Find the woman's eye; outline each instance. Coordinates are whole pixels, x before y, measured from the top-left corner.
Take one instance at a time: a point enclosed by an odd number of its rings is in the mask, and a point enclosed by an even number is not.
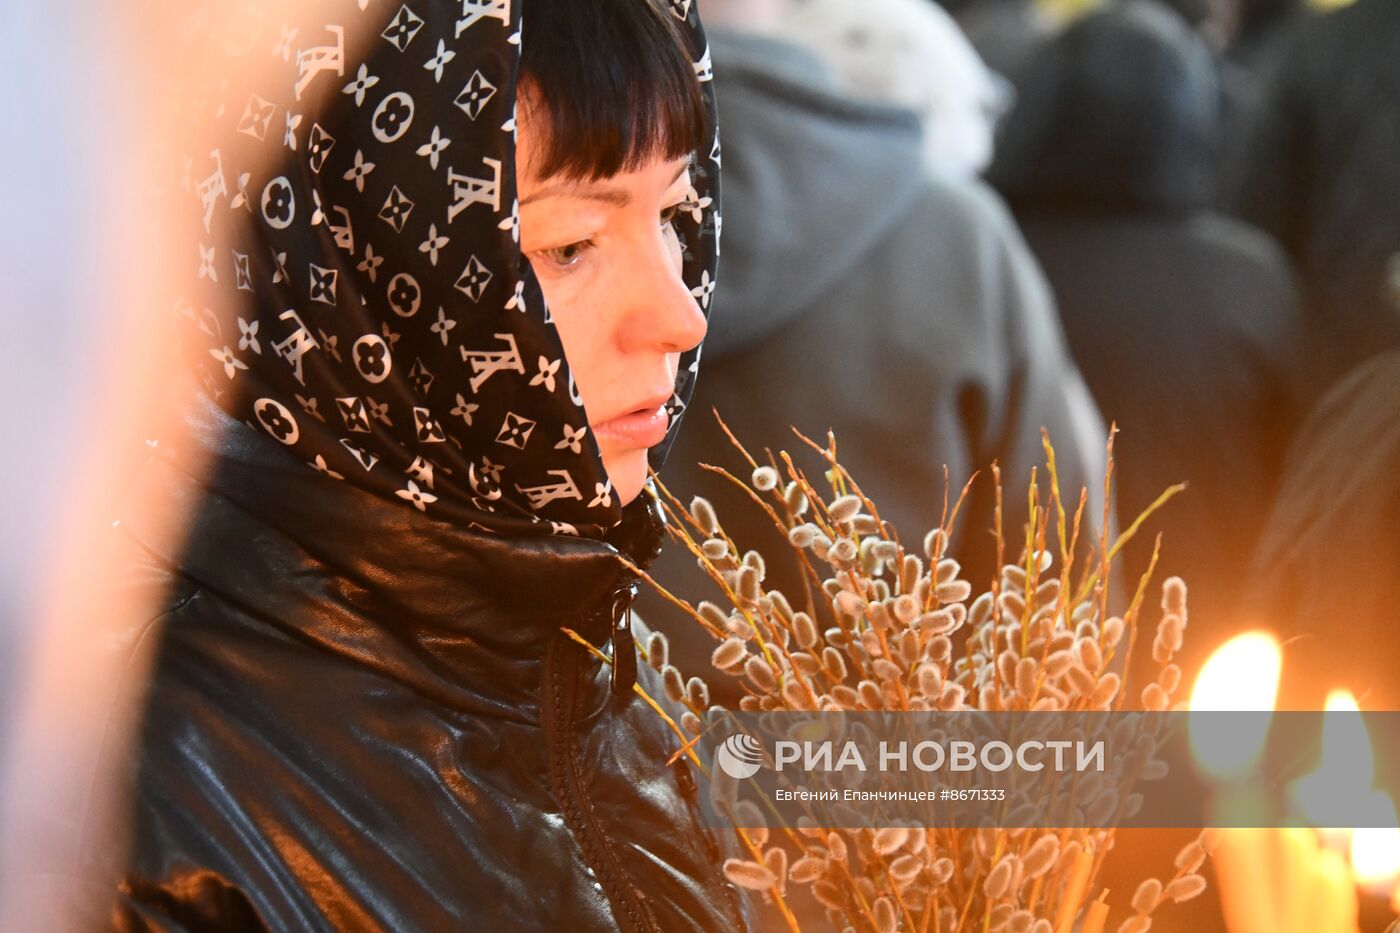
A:
[[[683,202],[663,209],[660,215],[661,227],[670,226],[681,211],[689,206],[687,203]]]
[[[591,246],[591,241],[585,240],[550,249],[540,251],[540,255],[554,265],[566,268],[577,265],[584,254]]]

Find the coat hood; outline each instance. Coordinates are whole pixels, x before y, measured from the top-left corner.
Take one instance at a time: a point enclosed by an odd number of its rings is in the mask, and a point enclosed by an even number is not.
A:
[[[711,29],[716,90],[723,119],[726,201],[726,257],[724,281],[715,292],[716,305],[705,346],[710,357],[730,355],[777,330],[815,305],[815,300],[849,272],[908,211],[925,179],[919,123],[913,112],[855,101],[835,89],[832,78],[815,57],[795,45],[775,39]]]
[[[1205,206],[1213,196],[1219,117],[1219,94],[1215,66],[1206,43],[1174,12],[1146,0],[1130,0],[1079,20],[1034,56],[1021,79],[1018,102],[1005,123],[989,178],[1016,207],[1043,206],[1057,209],[1177,211]]]
[[[410,5],[362,3],[299,4],[300,22],[242,21],[233,13],[190,16],[191,54],[217,56],[223,80],[188,95],[201,146],[189,154],[191,231],[200,248],[188,257],[192,285],[180,307],[205,395],[319,472],[324,483],[345,482],[407,508],[490,533],[599,536],[622,518],[537,281],[520,251],[515,176],[515,104],[523,3],[428,0]],[[694,211],[681,212],[678,229],[686,249],[684,277],[704,304],[715,279],[718,142],[696,154]],[[705,42],[692,3],[656,1],[653,15],[688,48],[714,125]],[[699,348],[682,357],[673,397],[671,435],[651,451],[651,466],[660,468],[694,384]]]

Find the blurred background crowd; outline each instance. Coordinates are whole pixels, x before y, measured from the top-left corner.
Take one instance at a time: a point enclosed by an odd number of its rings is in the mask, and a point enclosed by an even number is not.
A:
[[[1102,487],[1106,425],[1116,425],[1114,511],[1121,529],[1177,482],[1187,487],[1154,516],[1124,563],[1124,583],[1134,584],[1163,533],[1159,573],[1182,575],[1192,589],[1187,671],[1230,634],[1262,625],[1290,640],[1283,703],[1319,709],[1328,686],[1348,682],[1370,708],[1396,708],[1400,579],[1400,4],[1390,0],[1318,5],[1295,0],[944,0],[705,0],[725,142],[725,254],[700,384],[678,450],[662,479],[682,497],[701,491],[732,516],[746,514],[741,494],[697,463],[741,464],[710,412],[713,406],[749,447],[797,448],[789,423],[822,442],[832,428],[845,463],[906,536],[939,522],[946,463],[954,494],[975,471],[983,471],[958,519],[957,554],[972,579],[990,579],[994,498],[987,466],[995,460],[1012,491],[1043,461],[1039,428],[1049,429],[1067,493]],[[691,558],[672,549],[657,574],[693,600],[710,594]],[[755,509],[744,531],[765,555],[779,545]],[[672,627],[702,664],[706,639],[680,622]],[[1008,501],[1004,527],[1019,533],[1025,507]],[[655,600],[649,616],[666,628],[670,612]],[[768,572],[800,588],[792,567]]]
[[[743,526],[744,503],[700,463],[737,464],[711,408],[752,448],[796,449],[790,425],[821,441],[833,429],[843,461],[909,539],[939,522],[946,476],[954,492],[980,471],[958,523],[955,551],[971,580],[993,573],[991,462],[1015,491],[1043,459],[1041,427],[1055,444],[1063,486],[1090,488],[1089,515],[1100,515],[1108,424],[1116,424],[1114,521],[1121,529],[1172,484],[1186,482],[1124,562],[1128,581],[1146,568],[1152,532],[1164,534],[1159,572],[1184,576],[1192,590],[1187,669],[1233,632],[1263,625],[1290,639],[1282,706],[1320,707],[1326,687],[1345,681],[1369,709],[1400,708],[1400,613],[1400,0],[943,0],[702,0],[721,112],[725,214],[722,262],[699,389],[662,481],[681,497],[709,496],[744,545],[772,553],[759,513]],[[12,789],[62,773],[60,744],[83,733],[37,738],[14,725],[64,666],[51,647],[103,635],[57,597],[85,552],[73,549],[92,489],[93,455],[111,456],[109,420],[159,391],[103,392],[122,371],[139,384],[151,345],[132,336],[150,309],[106,300],[150,272],[111,260],[140,243],[140,188],[116,184],[141,148],[123,143],[141,122],[140,94],[102,38],[108,28],[142,50],[140,31],[56,5],[0,4],[0,35],[19,36],[0,66],[10,88],[36,88],[0,101],[2,123],[27,130],[0,153],[13,219],[0,237],[7,417],[0,472],[6,531],[0,538],[0,770]],[[685,667],[708,666],[709,640],[655,600],[641,614],[671,636]],[[672,549],[653,572],[695,601],[710,595],[692,560]],[[1007,502],[1006,527],[1018,528],[1018,505]],[[37,751],[55,755],[49,770],[36,766]],[[795,568],[769,567],[775,586]]]

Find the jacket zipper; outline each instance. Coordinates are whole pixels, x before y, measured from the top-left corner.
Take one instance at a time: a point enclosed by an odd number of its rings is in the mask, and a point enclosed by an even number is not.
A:
[[[573,737],[573,723],[581,649],[566,639],[556,638],[553,643],[550,678],[552,695],[551,727],[551,779],[566,822],[578,841],[586,862],[599,883],[621,929],[643,933],[660,933],[660,929],[613,854],[607,837],[590,810],[578,765]],[[615,656],[610,688],[614,694],[630,692],[635,681],[635,648],[631,634],[628,610],[636,588],[634,584],[617,591],[609,608]],[[617,664],[624,654],[631,663],[619,674]]]

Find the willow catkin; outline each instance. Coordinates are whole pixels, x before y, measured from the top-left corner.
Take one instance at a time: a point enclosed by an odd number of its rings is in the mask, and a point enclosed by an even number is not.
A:
[[[775,674],[772,668],[765,659],[757,655],[750,655],[744,663],[744,669],[745,673],[755,686],[765,693],[774,693],[777,688],[777,682]]]
[[[819,530],[816,526],[809,524],[796,525],[788,531],[788,537],[789,543],[796,548],[805,549],[812,546]]]
[[[1090,697],[1094,695],[1098,685],[1094,679],[1083,667],[1074,662],[1065,672],[1065,678],[1072,690],[1081,696]]]
[[[683,702],[685,695],[685,687],[682,676],[677,668],[668,664],[662,669],[663,687],[668,699],[675,703]]]
[[[875,900],[874,913],[877,930],[881,933],[895,933],[898,927],[898,917],[892,900],[887,896],[883,896]]]
[[[879,573],[882,561],[876,552],[876,545],[880,542],[872,537],[865,537],[861,540],[858,550],[858,561],[864,572],[872,577]]]
[[[1025,602],[1021,595],[1014,591],[1005,591],[998,597],[998,604],[1002,611],[1004,620],[1010,622],[1019,621],[1025,610]]]
[[[710,704],[710,695],[707,683],[699,677],[693,676],[686,681],[686,699],[689,704],[698,709],[706,709]]]
[[[1155,908],[1162,894],[1163,888],[1161,881],[1155,878],[1150,878],[1143,881],[1137,889],[1130,903],[1133,909],[1140,914],[1150,914]]]
[[[1091,698],[1091,705],[1102,707],[1111,702],[1116,695],[1120,685],[1120,677],[1115,673],[1109,672],[1101,678]]]
[[[765,891],[775,886],[778,881],[768,867],[756,862],[734,858],[729,858],[724,862],[723,871],[728,880],[745,889],[760,891]]]
[[[920,604],[910,594],[906,593],[895,598],[893,605],[893,616],[905,625],[911,624],[920,614]]]
[[[942,558],[947,546],[947,535],[940,529],[933,529],[925,535],[923,543],[924,553],[930,562],[936,562]]]
[[[708,601],[702,601],[695,607],[698,615],[706,622],[715,628],[723,630],[727,625],[728,615],[715,604]]]
[[[694,520],[707,535],[716,535],[720,527],[712,504],[705,498],[697,496],[692,501],[690,509],[691,515]]]
[[[701,551],[708,560],[713,561],[720,561],[729,555],[729,545],[724,541],[717,538],[709,538],[704,541],[701,546]]]
[[[783,497],[786,505],[793,515],[800,517],[808,510],[808,500],[800,485],[795,481],[791,481],[785,486]]]
[[[911,668],[918,662],[921,648],[917,633],[912,630],[906,630],[899,637],[897,641],[897,650],[899,659],[906,668]]]
[[[861,509],[862,503],[859,497],[847,494],[836,498],[828,504],[827,511],[833,524],[842,524],[852,519]]]
[[[1184,636],[1184,623],[1181,616],[1171,613],[1164,616],[1158,627],[1158,637],[1166,644],[1170,651],[1174,653],[1180,651]]]
[[[982,886],[983,893],[990,900],[998,900],[1004,897],[1010,888],[1016,856],[1009,854],[1002,857],[988,874]]]
[[[882,531],[881,524],[874,516],[862,513],[853,516],[850,522],[850,526],[853,533],[863,536],[872,536],[877,535]]]
[[[1014,683],[1018,694],[1024,698],[1028,699],[1036,693],[1036,681],[1039,670],[1038,662],[1032,657],[1024,657],[1018,661],[1015,670]]]
[[[683,730],[692,735],[697,734],[701,731],[702,727],[701,721],[697,715],[688,710],[681,714],[680,724]]]
[[[655,670],[659,671],[668,663],[669,643],[664,633],[658,631],[651,633],[648,638],[646,647],[648,664]]]
[[[953,633],[958,627],[957,615],[944,608],[919,616],[911,626],[920,631],[936,635],[944,635]]]
[[[738,638],[729,638],[720,644],[712,653],[711,662],[717,669],[728,670],[735,667],[742,662],[747,655],[746,643]]]
[[[1118,928],[1118,933],[1146,933],[1152,927],[1152,918],[1148,916],[1136,916],[1126,919]]]
[[[906,554],[901,562],[899,580],[901,593],[910,594],[915,588],[923,572],[922,562],[916,555]]]
[[[916,670],[916,681],[919,692],[927,696],[934,697],[938,696],[941,692],[943,680],[941,671],[936,664],[923,663]]]
[[[791,881],[801,884],[805,884],[815,881],[823,875],[826,869],[826,860],[821,858],[812,856],[805,856],[793,862],[788,871],[788,877]]]
[[[826,880],[818,880],[812,886],[811,891],[815,899],[825,907],[835,911],[845,911],[845,898],[837,886]]]
[[[1166,579],[1163,584],[1163,593],[1162,608],[1168,612],[1175,613],[1184,617],[1186,611],[1187,589],[1185,582],[1179,577],[1174,576]]]
[[[1167,693],[1159,684],[1154,682],[1147,685],[1141,693],[1141,700],[1145,709],[1151,712],[1161,712],[1166,710],[1170,704],[1170,699]]]
[[[932,881],[935,886],[941,886],[947,883],[952,877],[955,870],[955,864],[950,857],[940,857],[931,864],[929,870]]]
[[[836,648],[829,645],[822,651],[822,660],[823,666],[831,678],[836,681],[841,681],[845,679],[847,672],[844,658]],[[830,632],[826,640],[831,641]]]
[[[796,678],[791,678],[785,681],[781,690],[781,696],[788,706],[798,711],[808,711],[812,709],[813,703],[808,691],[800,680]]]
[[[909,838],[910,833],[907,828],[899,827],[890,827],[875,830],[873,836],[872,843],[874,851],[881,856],[889,856],[906,844]]]
[[[925,868],[925,863],[918,855],[906,854],[895,859],[890,866],[890,873],[900,882],[907,883],[913,880]]]
[[[838,862],[846,863],[848,859],[848,851],[846,843],[844,839],[839,832],[831,831],[827,833],[826,842],[826,846],[831,858]]]
[[[939,603],[949,603],[965,601],[971,594],[971,584],[965,580],[956,580],[936,586],[936,592]]]
[[[754,470],[751,477],[753,487],[760,492],[768,492],[776,488],[779,478],[777,471],[770,466],[764,465]]]
[[[1174,865],[1179,871],[1187,873],[1195,873],[1202,865],[1206,857],[1206,852],[1199,840],[1193,840],[1180,850],[1174,859]]]
[[[953,683],[945,683],[938,700],[938,708],[942,711],[954,711],[959,709],[963,704],[966,694],[966,688],[959,684]]]
[[[861,704],[871,710],[884,708],[883,694],[878,685],[869,680],[861,680],[858,685],[857,689]]]
[[[856,709],[860,702],[860,697],[856,690],[848,685],[839,684],[832,687],[830,693],[833,700],[844,710]]]
[[[863,615],[868,604],[864,598],[853,592],[844,589],[837,593],[834,601],[837,611],[853,617],[859,617]]]
[[[775,846],[763,852],[763,864],[775,875],[776,885],[780,894],[784,893],[786,887],[788,859],[786,850],[780,846]]]
[[[1023,908],[1017,910],[1011,914],[1004,929],[1008,933],[1029,933],[1036,919],[1030,911]]]
[[[897,664],[885,658],[877,658],[871,663],[872,671],[880,681],[897,681],[903,679],[903,672]]]
[[[1120,617],[1114,616],[1105,621],[1102,630],[1102,636],[1105,647],[1112,648],[1118,644],[1121,639],[1124,629],[1124,620]]]
[[[1207,885],[1206,879],[1201,875],[1193,873],[1181,876],[1168,884],[1164,891],[1164,896],[1177,904],[1194,898],[1203,893]]]
[[[1173,693],[1179,686],[1182,674],[1181,668],[1176,663],[1172,663],[1165,666],[1159,673],[1157,682],[1169,694]]]
[[[996,661],[996,672],[998,677],[1002,682],[1010,684],[1014,683],[1016,666],[1018,662],[1018,654],[1013,650],[1009,648],[998,654]]]
[[[1032,880],[1047,872],[1054,865],[1060,850],[1059,838],[1053,834],[1047,834],[1039,839],[1027,852],[1023,860],[1024,876],[1027,880]]]
[[[1047,656],[1043,669],[1046,677],[1050,679],[1056,679],[1064,675],[1074,663],[1074,654],[1068,650],[1060,650]]]
[[[814,647],[818,641],[818,634],[816,626],[810,616],[806,612],[798,611],[792,615],[792,628],[794,637],[799,648],[805,651]]]
[[[757,602],[760,596],[760,575],[754,566],[744,566],[739,576],[738,595],[743,599],[751,603]]]
[[[1092,638],[1082,638],[1077,645],[1078,656],[1085,669],[1095,675],[1103,666],[1103,660],[1102,653],[1096,640]]]

